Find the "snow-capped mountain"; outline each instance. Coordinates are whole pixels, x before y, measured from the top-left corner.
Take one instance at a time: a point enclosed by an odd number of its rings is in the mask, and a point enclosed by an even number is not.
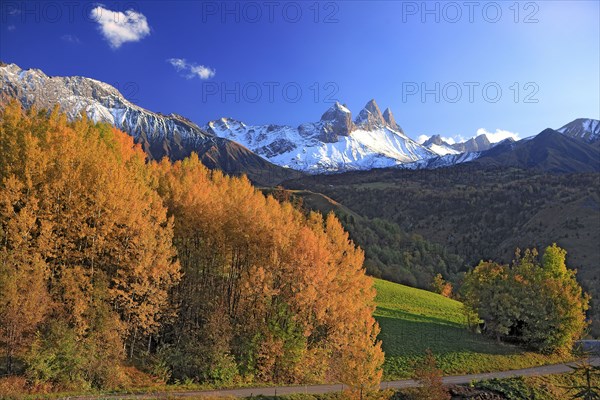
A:
[[[448,143],[444,141],[440,135],[433,135],[423,143],[423,146],[429,149],[438,155],[443,156],[448,155],[459,154],[460,152],[455,149]]]
[[[0,76],[3,97],[12,97],[18,99],[26,109],[32,106],[50,109],[58,104],[71,120],[84,113],[95,121],[106,122],[127,132],[155,158],[162,158],[169,150],[179,152],[188,147],[193,148],[206,141],[212,139],[210,135],[188,120],[176,114],[164,115],[146,110],[126,100],[116,88],[103,82],[83,77],[51,77],[36,69],[23,70],[15,64],[0,66]]]
[[[140,143],[150,158],[159,159],[165,156],[177,161],[196,151],[205,165],[233,174],[246,173],[255,183],[270,185],[298,176],[299,172],[321,173],[391,167],[416,169],[444,167],[481,159],[487,165],[506,165],[529,166],[532,160],[543,160],[535,164],[544,165],[559,158],[538,155],[550,148],[556,153],[586,155],[576,158],[583,164],[590,158],[587,146],[600,144],[600,120],[578,119],[560,128],[556,134],[568,141],[562,142],[552,136],[552,141],[525,139],[515,143],[504,142],[492,144],[484,134],[462,143],[449,144],[436,134],[422,145],[407,137],[388,108],[382,113],[374,100],[369,101],[353,120],[351,110],[337,102],[327,110],[318,122],[304,123],[297,127],[274,125],[251,126],[239,121],[227,118],[211,121],[203,128],[177,114],[164,115],[147,110],[126,100],[116,88],[100,81],[83,77],[51,77],[36,69],[23,70],[16,65],[0,63],[0,103],[15,98],[25,107],[51,108],[57,105],[72,119],[84,113],[94,120],[109,123],[133,136],[136,142]],[[581,143],[585,147],[575,151],[570,141]],[[564,150],[558,151],[558,142]],[[556,170],[569,169],[552,167]]]
[[[559,132],[569,137],[578,139],[583,140],[589,143],[593,143],[600,140],[600,120],[579,118],[565,125],[557,130]]]
[[[246,173],[251,179],[258,183],[269,183],[293,177],[295,172],[277,167],[238,144],[203,131],[199,126],[184,117],[175,114],[165,115],[147,110],[130,102],[115,88],[107,83],[84,77],[51,77],[36,69],[23,70],[16,64],[0,64],[0,101],[6,101],[12,98],[16,99],[26,108],[33,106],[50,109],[56,105],[72,119],[86,113],[92,120],[109,123],[134,137],[135,143],[140,143],[150,158],[160,159],[166,156],[174,160],[183,159],[195,151],[208,168],[217,168],[232,174]]]
[[[392,112],[388,109],[382,114],[375,101],[371,99],[353,122],[351,111],[345,106],[337,102],[323,114],[318,122],[301,124],[297,127],[273,125],[252,126],[236,120],[225,118],[209,122],[205,128],[209,133],[238,142],[273,163],[282,166],[311,173],[335,172],[389,167],[435,157],[435,153],[407,137],[394,119]]]

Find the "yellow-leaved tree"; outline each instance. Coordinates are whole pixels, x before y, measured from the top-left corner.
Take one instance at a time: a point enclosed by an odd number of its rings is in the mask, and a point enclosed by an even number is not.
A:
[[[174,219],[174,238],[184,275],[181,283],[173,292],[180,311],[177,320],[160,335],[166,338],[162,353],[176,377],[223,383],[240,376],[265,382],[297,383],[306,382],[341,381],[356,388],[373,389],[380,382],[383,353],[376,339],[379,329],[372,316],[375,295],[371,279],[365,276],[362,265],[364,257],[362,251],[354,246],[332,213],[325,221],[319,213],[306,214],[286,202],[281,203],[257,190],[244,178],[233,178],[206,169],[193,154],[189,159],[171,164],[165,161],[155,166],[159,192]]]
[[[49,382],[64,388],[111,387],[126,384],[121,362],[127,357],[139,366],[153,366],[176,379],[189,378],[199,382],[230,383],[236,380],[279,383],[343,382],[355,391],[377,389],[384,357],[377,336],[379,328],[373,317],[375,291],[363,268],[364,253],[354,245],[335,217],[309,213],[284,200],[264,195],[244,177],[229,177],[220,172],[206,169],[195,154],[182,161],[149,162],[132,138],[106,124],[97,124],[84,117],[71,122],[58,111],[24,111],[13,101],[0,113],[0,319],[0,343],[11,367],[15,356],[25,362],[29,380]]]
[[[132,138],[105,124],[96,124],[84,117],[71,123],[56,108],[49,114],[34,109],[23,112],[15,101],[3,108],[0,126],[0,146],[3,160],[0,166],[0,188],[2,241],[0,251],[4,261],[0,285],[30,284],[36,289],[36,297],[43,299],[37,312],[25,311],[33,320],[28,330],[21,330],[21,340],[26,340],[37,325],[46,321],[28,357],[32,379],[50,380],[67,386],[75,375],[76,384],[104,385],[109,381],[116,383],[120,375],[110,368],[121,355],[126,341],[132,354],[137,338],[155,332],[168,309],[168,291],[179,280],[179,268],[172,243],[172,223],[168,221],[161,199],[152,187],[143,152],[133,144]],[[0,293],[2,311],[11,316],[10,306],[27,306],[26,296],[18,296],[19,287]],[[48,364],[48,358],[61,359],[60,353],[75,347],[82,360],[65,360],[63,365]],[[20,279],[21,274],[29,277],[29,281]],[[101,369],[97,360],[103,360]]]

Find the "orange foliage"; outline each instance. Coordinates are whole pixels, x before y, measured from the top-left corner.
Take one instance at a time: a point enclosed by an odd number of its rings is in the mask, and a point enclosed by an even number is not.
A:
[[[237,377],[288,383],[340,381],[354,388],[375,389],[381,379],[383,354],[376,337],[380,329],[373,317],[375,291],[362,266],[364,258],[335,217],[303,212],[289,203],[262,194],[245,178],[232,178],[204,167],[196,155],[172,164],[168,160],[147,163],[143,152],[127,135],[105,124],[95,124],[84,117],[71,123],[56,108],[50,115],[32,110],[25,113],[13,102],[3,110],[0,122],[0,262],[0,289],[0,315],[6,323],[0,331],[0,341],[9,354],[17,354],[32,346],[33,333],[58,320],[47,340],[38,337],[31,359],[47,356],[43,346],[64,346],[64,350],[78,355],[81,343],[99,356],[81,361],[83,376],[99,385],[118,386],[123,372],[110,373],[109,362],[124,356],[123,348],[133,357],[143,337],[149,351],[159,349],[174,377],[221,382]],[[37,377],[47,374],[41,361]]]
[[[307,216],[286,202],[280,203],[256,190],[246,178],[229,178],[218,172],[208,171],[193,154],[189,159],[171,165],[165,161],[155,166],[158,188],[175,220],[175,241],[185,276],[176,293],[182,308],[175,330],[181,334],[180,341],[193,329],[189,324],[218,312],[231,328],[226,351],[235,355],[243,369],[256,372],[257,377],[265,381],[296,382],[334,380],[357,386],[374,387],[380,382],[383,354],[376,339],[379,329],[372,316],[375,294],[370,277],[366,277],[362,268],[363,252],[355,247],[333,214],[324,219],[318,214],[312,213]],[[194,335],[226,335],[224,331],[214,332],[199,328]]]
[[[0,164],[0,225],[2,236],[0,251],[6,270],[0,281],[0,286],[9,284],[20,274],[26,273],[21,265],[25,261],[42,272],[30,273],[21,283],[43,288],[35,291],[38,313],[32,308],[25,313],[30,319],[31,330],[35,331],[43,313],[46,318],[65,320],[81,339],[103,330],[93,328],[98,321],[116,321],[100,314],[111,310],[117,313],[120,322],[109,328],[120,333],[122,338],[130,337],[139,331],[146,334],[156,331],[168,305],[168,290],[179,280],[179,265],[173,261],[172,228],[161,199],[151,186],[143,152],[134,146],[129,136],[109,126],[95,124],[85,118],[71,123],[56,109],[49,115],[32,109],[25,114],[16,103],[11,103],[2,112],[0,128],[0,146],[2,153]],[[0,314],[9,312],[3,301],[14,304],[16,297],[5,292],[0,297]],[[27,298],[22,298],[16,304],[25,305]],[[14,326],[19,317],[10,317]]]

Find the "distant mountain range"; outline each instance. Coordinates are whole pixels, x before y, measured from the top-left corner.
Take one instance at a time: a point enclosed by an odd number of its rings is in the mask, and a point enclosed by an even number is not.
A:
[[[556,130],[548,128],[537,135],[517,141],[509,138],[498,143],[492,144],[482,135],[459,144],[459,148],[444,142],[437,136],[432,137],[423,145],[449,149],[448,154],[403,165],[401,167],[411,169],[431,169],[466,163],[470,163],[477,166],[510,167],[560,173],[577,172],[600,172],[600,121],[591,119],[578,119]],[[456,154],[450,151],[459,151]]]
[[[406,136],[400,126],[396,123],[391,110],[387,109],[382,114],[375,100],[370,100],[353,121],[351,111],[345,106],[337,102],[328,109],[317,122],[305,123],[297,127],[273,125],[253,126],[228,118],[212,121],[206,125],[205,130],[216,136],[233,140],[245,146],[274,164],[310,173],[321,173],[391,167],[437,156],[437,154]]]
[[[191,121],[177,114],[164,115],[147,110],[130,102],[115,88],[109,84],[85,77],[50,77],[37,69],[23,70],[15,64],[0,64],[0,101],[7,101],[12,98],[17,99],[26,108],[32,107],[51,109],[56,105],[72,119],[84,113],[96,121],[107,122],[133,136],[135,142],[140,144],[151,160],[167,157],[173,160],[181,160],[195,151],[207,167],[222,170],[227,173],[236,175],[244,173],[257,184],[269,185],[300,175],[295,171],[277,166],[235,142],[215,136],[203,130]]]
[[[408,137],[396,121],[389,107],[382,113],[375,100],[370,100],[354,119],[350,110],[338,101],[328,109],[317,122],[304,123],[296,127],[277,125],[262,125],[254,126],[229,118],[214,120],[202,127],[177,114],[166,115],[149,111],[130,102],[113,86],[93,79],[82,77],[50,77],[36,69],[24,70],[14,64],[0,64],[0,102],[15,98],[25,107],[51,108],[57,105],[72,119],[85,112],[93,120],[109,123],[131,135],[143,148],[151,159],[159,159],[166,156],[173,160],[185,158],[193,152],[198,153],[202,162],[210,168],[220,169],[229,174],[247,174],[250,179],[260,185],[270,185],[298,177],[302,173],[318,174],[393,167],[415,169],[444,167],[467,162],[483,165],[506,166],[543,169],[556,172],[599,171],[600,120],[578,119],[555,131],[547,130],[535,137],[518,141],[506,140],[499,143],[491,143],[486,135],[481,135],[461,143],[449,144],[436,134],[421,145]]]
[[[563,173],[576,172],[600,172],[600,147],[594,145],[598,138],[590,141],[590,132],[586,130],[584,135],[571,136],[548,128],[534,137],[514,142],[503,142],[487,151],[481,153],[479,157],[472,162],[477,165],[503,167],[513,167]],[[586,120],[586,123],[594,121],[597,126],[598,121]]]
[[[448,143],[443,140],[440,135],[434,135],[422,144],[439,155],[442,155],[478,152],[484,151],[494,147],[494,144],[490,142],[486,135],[482,134],[468,140],[464,142],[451,144]]]

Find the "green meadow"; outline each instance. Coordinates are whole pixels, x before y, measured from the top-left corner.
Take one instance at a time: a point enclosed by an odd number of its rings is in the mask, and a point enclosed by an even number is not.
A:
[[[448,375],[466,374],[525,368],[546,364],[562,362],[569,359],[555,355],[544,355],[528,351],[518,347],[497,342],[480,334],[474,333],[467,329],[466,318],[463,312],[461,303],[434,293],[382,280],[375,280],[377,308],[375,315],[381,327],[380,339],[385,353],[384,380],[399,379],[410,377],[414,362],[423,356],[427,348],[432,350],[436,357],[440,368]]]

